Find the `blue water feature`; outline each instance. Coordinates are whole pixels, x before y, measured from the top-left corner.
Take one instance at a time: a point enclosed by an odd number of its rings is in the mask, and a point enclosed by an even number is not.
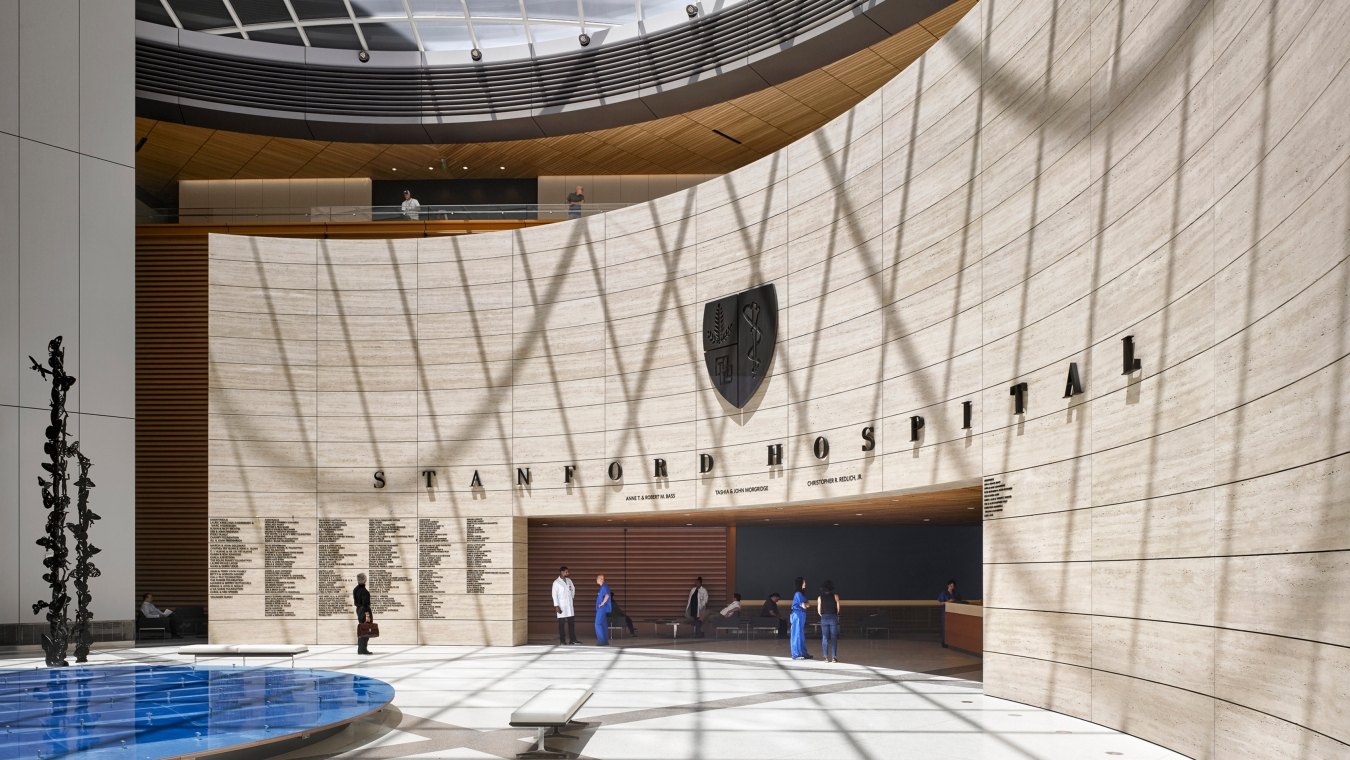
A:
[[[377,679],[343,672],[295,668],[256,668],[220,666],[109,665],[52,669],[0,670],[0,758],[162,758],[223,750],[235,746],[276,740],[356,719],[387,704],[394,698],[394,687]]]

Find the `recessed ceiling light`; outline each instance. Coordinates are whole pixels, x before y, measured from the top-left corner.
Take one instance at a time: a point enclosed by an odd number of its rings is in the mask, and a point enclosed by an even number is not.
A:
[[[684,525],[691,527],[693,526],[693,523],[687,523]]]
[[[500,171],[501,170],[505,170],[507,168],[504,166],[499,166]]]
[[[863,513],[855,513],[855,516],[863,516]]]
[[[923,518],[924,523],[925,522],[929,522],[930,520],[930,518]]]
[[[835,523],[832,525],[837,526],[841,525],[839,524],[841,523]]]
[[[398,169],[395,167],[391,167],[391,171],[395,171],[395,173]]]
[[[974,507],[967,507],[968,510],[973,510],[976,508]]]
[[[432,166],[428,166],[427,169],[429,171],[434,171],[433,167]]]
[[[462,166],[462,170],[468,171],[467,170],[470,168],[466,166]]]

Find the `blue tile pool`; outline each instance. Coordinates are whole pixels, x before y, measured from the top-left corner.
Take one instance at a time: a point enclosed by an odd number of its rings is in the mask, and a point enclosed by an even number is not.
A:
[[[394,697],[394,687],[378,679],[342,672],[296,668],[254,668],[223,666],[121,665],[25,670],[0,670],[0,758],[160,758],[220,751],[234,746],[279,740],[352,720],[387,705]]]

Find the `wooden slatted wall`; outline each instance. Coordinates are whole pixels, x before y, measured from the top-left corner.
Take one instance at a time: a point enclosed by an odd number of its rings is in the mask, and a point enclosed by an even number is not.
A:
[[[591,638],[596,573],[604,572],[623,610],[635,620],[680,617],[683,605],[695,577],[702,575],[710,595],[709,607],[716,611],[731,597],[728,587],[728,529],[724,527],[654,527],[650,528],[550,527],[531,525],[528,536],[528,590],[530,631],[539,634],[557,631],[551,600],[551,586],[560,565],[568,565],[577,588],[578,633],[585,639]]]
[[[196,230],[183,230],[178,234],[142,234],[138,227],[136,261],[136,456],[137,487],[135,545],[138,593],[153,592],[160,606],[207,605],[207,370],[208,274],[206,234]]]

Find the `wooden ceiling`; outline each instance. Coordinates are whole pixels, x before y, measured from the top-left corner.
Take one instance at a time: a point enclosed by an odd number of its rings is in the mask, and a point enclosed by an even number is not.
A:
[[[835,525],[975,525],[981,522],[982,485],[975,485],[938,491],[876,496],[865,498],[806,504],[775,506],[771,505],[740,509],[698,510],[682,513],[598,515],[532,518],[529,524],[554,527],[601,526],[617,527],[660,526],[804,525],[827,527]]]
[[[378,179],[530,178],[551,175],[680,174],[718,174],[728,172],[784,147],[853,106],[923,54],[973,6],[976,0],[961,0],[884,41],[830,65],[777,86],[688,113],[624,127],[556,137],[487,143],[429,145],[354,143],[279,138],[202,128],[137,118],[137,140],[148,138],[136,155],[137,186],[156,196],[173,196],[176,181],[190,179],[223,179],[367,177]]]

